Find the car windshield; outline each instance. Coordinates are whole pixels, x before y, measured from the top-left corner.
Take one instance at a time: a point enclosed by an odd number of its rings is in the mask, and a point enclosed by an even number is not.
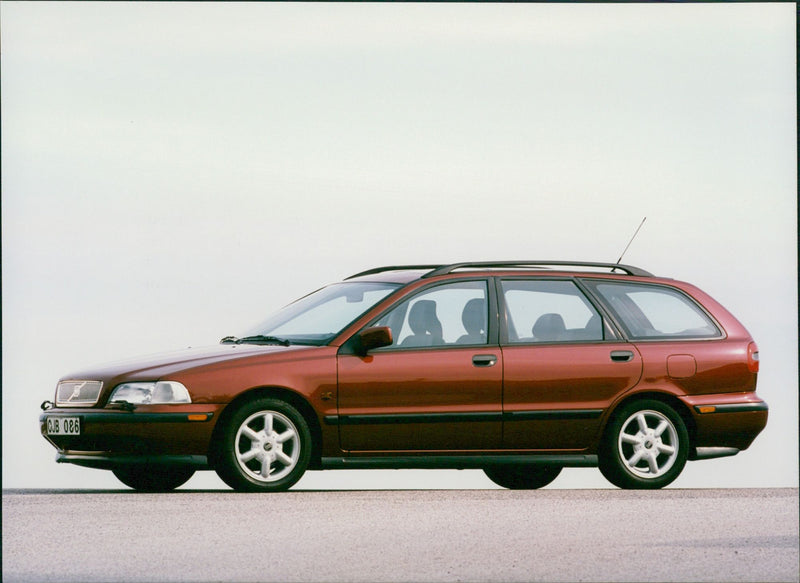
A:
[[[398,288],[400,284],[382,283],[345,282],[330,285],[314,292],[286,306],[256,326],[249,330],[241,341],[246,342],[251,340],[258,343],[260,339],[285,340],[293,344],[324,345],[351,323],[389,294]]]

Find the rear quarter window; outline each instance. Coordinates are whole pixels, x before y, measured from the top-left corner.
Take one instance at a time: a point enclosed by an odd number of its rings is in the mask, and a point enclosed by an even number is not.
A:
[[[666,339],[715,338],[723,336],[720,329],[699,305],[685,294],[676,289],[659,285],[606,282],[586,282],[604,301],[624,328],[629,337],[636,339]]]

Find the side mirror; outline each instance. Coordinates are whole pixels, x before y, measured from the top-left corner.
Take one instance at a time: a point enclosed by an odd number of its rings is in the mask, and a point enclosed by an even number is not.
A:
[[[391,345],[393,341],[391,329],[385,326],[367,328],[361,331],[358,336],[359,340],[358,353],[363,356],[366,355],[368,351],[373,349]]]

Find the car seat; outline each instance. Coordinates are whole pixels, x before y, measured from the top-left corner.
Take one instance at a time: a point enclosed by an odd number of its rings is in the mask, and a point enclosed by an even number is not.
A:
[[[466,303],[462,312],[462,322],[467,334],[463,335],[457,339],[456,344],[484,344],[486,341],[486,303],[483,298],[473,298]]]
[[[409,325],[413,334],[404,339],[401,343],[401,346],[427,346],[443,344],[443,334],[442,325],[436,314],[436,302],[432,300],[418,300],[411,308],[408,319]]]
[[[544,342],[561,340],[566,332],[566,328],[562,315],[555,313],[548,313],[541,316],[537,319],[532,328],[532,332],[535,341]]]

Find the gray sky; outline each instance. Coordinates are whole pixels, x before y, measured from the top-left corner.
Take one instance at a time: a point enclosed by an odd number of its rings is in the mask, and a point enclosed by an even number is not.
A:
[[[795,4],[553,4],[36,3],[5,1],[0,4],[2,55],[3,486],[8,487],[118,487],[111,473],[54,464],[54,450],[38,434],[38,404],[52,397],[57,378],[86,365],[139,354],[218,342],[310,290],[374,265],[524,258],[615,261],[644,215],[649,219],[624,259],[657,274],[693,282],[724,304],[746,325],[760,346],[762,360],[758,391],[771,405],[769,425],[750,450],[732,458],[690,464],[673,487],[798,486]],[[480,472],[312,472],[296,487],[492,487]],[[566,470],[554,487],[607,487],[596,469]],[[203,473],[188,487],[222,487],[213,474]]]

